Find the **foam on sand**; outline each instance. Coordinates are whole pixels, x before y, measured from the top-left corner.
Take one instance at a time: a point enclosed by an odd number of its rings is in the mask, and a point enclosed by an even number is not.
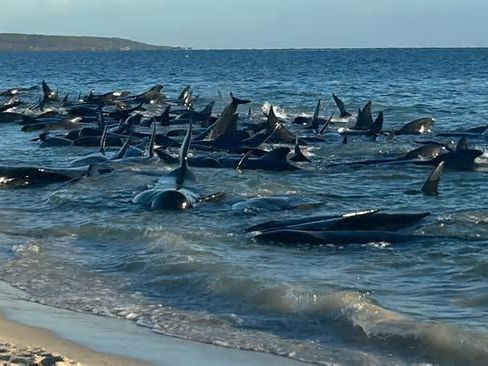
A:
[[[4,317],[0,316],[0,343],[13,343],[33,347],[40,347],[63,354],[83,364],[92,365],[145,365],[149,364],[174,366],[209,365],[215,366],[234,365],[240,366],[249,365],[258,366],[299,365],[300,363],[288,359],[260,353],[229,349],[177,339],[156,334],[127,320],[122,320],[91,315],[54,308],[27,301],[25,293],[0,282],[0,312]]]

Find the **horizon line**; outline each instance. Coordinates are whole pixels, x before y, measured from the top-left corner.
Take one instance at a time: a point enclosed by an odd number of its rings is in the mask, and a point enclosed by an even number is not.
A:
[[[372,50],[376,49],[380,50],[393,49],[484,49],[488,48],[488,45],[484,46],[468,45],[458,46],[454,45],[450,46],[436,46],[432,45],[418,46],[404,46],[400,45],[390,46],[354,46],[310,47],[237,47],[233,48],[217,47],[174,46],[162,45],[157,42],[137,40],[130,38],[126,38],[122,36],[78,35],[38,33],[6,32],[0,32],[0,35],[5,34],[16,35],[66,37],[85,37],[118,39],[141,43],[149,46],[162,47],[170,47],[175,48],[173,51],[177,50],[182,51],[194,50],[199,51],[268,51],[319,50]]]
[[[388,49],[488,49],[488,46],[382,46],[360,47],[294,47],[262,48],[258,47],[244,48],[201,48],[185,47],[181,46],[180,50],[209,51],[261,51],[298,50],[296,51],[303,50],[364,50],[368,49],[370,50],[377,49],[381,50]]]

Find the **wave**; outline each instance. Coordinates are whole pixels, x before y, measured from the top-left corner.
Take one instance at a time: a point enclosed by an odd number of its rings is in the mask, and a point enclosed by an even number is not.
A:
[[[289,116],[284,108],[281,107],[277,105],[273,105],[275,114],[278,118],[283,119],[287,119]],[[270,102],[266,102],[261,106],[261,110],[263,114],[267,115],[272,105]]]

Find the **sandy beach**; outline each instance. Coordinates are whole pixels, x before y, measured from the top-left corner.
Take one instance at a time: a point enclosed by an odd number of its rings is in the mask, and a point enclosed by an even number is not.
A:
[[[299,365],[303,363],[267,354],[225,348],[158,335],[145,328],[138,326],[130,321],[97,316],[49,307],[26,300],[26,294],[0,281],[0,365],[90,365],[116,366],[134,365],[189,366],[193,365],[224,366],[231,364],[238,366],[258,366]]]
[[[0,315],[0,365],[28,365],[51,366],[92,365],[108,366],[111,365],[147,365],[149,364],[137,360],[114,356],[93,351],[61,338],[49,331],[39,328],[13,322]]]
[[[2,342],[0,345],[0,364],[3,365],[21,364],[34,365],[51,365],[55,366],[70,365],[80,365],[80,363],[68,359],[60,355],[51,353],[41,348],[20,347],[7,343]]]

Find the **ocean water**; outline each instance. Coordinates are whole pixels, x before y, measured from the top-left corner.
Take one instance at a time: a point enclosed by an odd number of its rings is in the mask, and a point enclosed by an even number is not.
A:
[[[325,168],[328,163],[393,156],[417,147],[416,137],[404,136],[392,142],[352,138],[346,146],[333,137],[328,142],[305,147],[314,163],[297,172],[234,171],[227,169],[195,169],[199,187],[206,192],[225,191],[225,201],[215,204],[204,204],[181,213],[148,211],[131,203],[131,199],[157,179],[137,171],[164,175],[172,168],[162,163],[137,166],[70,185],[53,184],[39,189],[0,189],[0,279],[26,291],[33,300],[53,306],[131,320],[162,334],[223,346],[271,353],[318,364],[359,365],[409,365],[413,364],[488,365],[488,197],[485,172],[445,171],[437,198],[403,193],[420,187],[431,169],[413,166],[346,168]],[[228,102],[227,92],[253,100],[253,121],[262,119],[262,110],[274,104],[280,117],[289,122],[297,115],[311,115],[319,97],[325,102],[320,115],[327,116],[334,108],[331,92],[340,96],[351,113],[371,99],[374,113],[385,112],[385,129],[392,129],[418,117],[434,116],[433,134],[425,139],[437,139],[435,133],[488,124],[488,49],[396,49],[386,50],[263,51],[193,51],[110,53],[28,53],[0,54],[0,89],[39,84],[44,79],[62,94],[95,91],[129,90],[136,94],[159,82],[164,85],[166,94],[175,98],[183,87],[191,84],[198,98],[196,109],[215,99],[218,114]],[[444,239],[418,240],[402,244],[372,243],[364,245],[283,247],[256,242],[244,231],[248,226],[271,219],[350,212],[372,208],[395,212],[428,211],[433,214],[411,231],[418,234],[443,235]],[[31,140],[36,134],[21,132],[17,124],[1,124],[1,165],[29,165],[60,166],[95,149],[76,147],[41,148]],[[320,204],[317,208],[250,214],[232,209],[232,204],[252,196],[294,195]],[[488,143],[483,138],[471,140],[471,144],[484,151]]]

